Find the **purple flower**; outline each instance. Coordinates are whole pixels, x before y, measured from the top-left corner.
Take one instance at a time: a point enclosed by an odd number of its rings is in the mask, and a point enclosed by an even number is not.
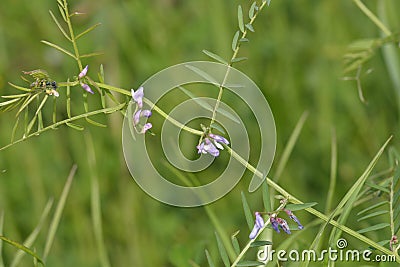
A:
[[[215,157],[219,156],[219,149],[222,150],[224,149],[222,145],[220,144],[229,144],[228,140],[221,136],[210,133],[209,135],[208,133],[208,137],[204,138],[203,142],[197,146],[198,151],[199,155],[201,153],[205,154],[209,153]]]
[[[258,233],[264,225],[264,221],[262,217],[259,212],[255,212],[255,223],[253,228],[249,236],[250,239],[254,239],[257,235]]]
[[[143,89],[144,89],[143,87],[139,87],[136,92],[132,89],[131,90],[131,94],[134,101],[135,102],[137,103],[139,109],[141,109],[143,106],[143,100],[144,94]]]
[[[293,212],[287,209],[283,210],[287,213],[290,218],[291,219],[297,223],[298,227],[299,230],[300,228],[300,230],[304,228],[304,227],[300,222],[296,216],[292,213]]]
[[[79,73],[78,78],[81,79],[86,76],[88,69],[88,65],[86,65],[84,69]]]
[[[281,218],[276,218],[276,220],[278,224],[287,234],[291,234],[291,232],[287,223],[286,220],[285,220]]]
[[[135,126],[139,123],[141,117],[144,117],[149,118],[152,114],[153,113],[149,110],[143,110],[139,109],[134,115],[133,118],[133,122]]]
[[[143,134],[148,130],[152,128],[152,124],[150,123],[146,123],[143,127],[141,131],[142,134],[143,132]]]
[[[274,230],[278,233],[280,233],[280,230],[279,229],[277,220],[275,219],[276,218],[271,216],[270,219],[271,225]]]
[[[197,146],[198,151],[199,155],[201,153],[206,154],[208,153],[215,157],[219,156],[219,151],[211,141],[207,138],[205,138],[201,144]]]
[[[221,136],[210,133],[208,136],[211,138],[216,142],[228,145],[229,143],[229,141],[223,137]]]
[[[94,94],[94,93],[90,87],[90,86],[84,83],[81,83],[81,87],[87,92],[92,93],[90,94]]]

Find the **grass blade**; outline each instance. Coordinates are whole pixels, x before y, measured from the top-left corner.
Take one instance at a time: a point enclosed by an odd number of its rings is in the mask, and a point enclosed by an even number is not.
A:
[[[337,148],[336,133],[333,129],[332,131],[331,152],[331,163],[330,178],[330,182],[327,196],[327,200],[325,208],[325,211],[328,212],[331,210],[336,184],[337,172]]]
[[[385,214],[389,212],[388,210],[380,210],[382,211],[377,211],[370,214],[364,216],[356,220],[359,221],[357,222],[370,218],[375,217],[380,215]]]
[[[382,229],[383,229],[390,226],[390,224],[388,223],[380,223],[375,225],[356,231],[361,234],[362,233],[370,232],[372,231],[376,231]]]
[[[215,265],[212,259],[210,254],[209,253],[207,249],[206,248],[205,252],[208,264],[209,264],[209,267],[215,267]]]
[[[4,212],[1,212],[0,217],[0,236],[4,235],[3,234],[4,217]],[[1,248],[3,248],[2,244],[3,246],[3,242],[4,241],[0,240],[0,267],[4,267],[4,263],[2,255],[3,255],[3,249]]]
[[[230,262],[225,248],[217,232],[215,232],[215,234],[217,242],[219,252],[222,260],[225,266],[225,267],[229,267],[230,266]]]
[[[71,187],[71,185],[77,169],[77,164],[73,165],[71,169],[66,182],[63,189],[52,220],[49,229],[44,249],[43,256],[43,261],[45,261],[47,257],[53,243],[55,236],[63,211],[66,201],[68,195]]]
[[[21,250],[35,258],[44,266],[42,259],[35,253],[31,250],[25,246],[17,242],[7,238],[8,237],[0,236],[0,239],[5,242],[15,247],[16,248]]]
[[[50,211],[53,203],[53,199],[50,199],[47,203],[44,209],[37,225],[35,228],[25,241],[24,240],[23,246],[28,247],[32,246],[37,237],[41,230],[44,223],[47,218]],[[10,267],[14,267],[18,265],[24,255],[25,255],[23,251],[19,250],[14,257],[13,261],[11,262]]]
[[[110,263],[107,254],[103,237],[102,223],[101,218],[101,206],[99,185],[96,160],[95,152],[92,138],[90,133],[85,133],[85,140],[88,161],[90,171],[91,191],[91,208],[93,229],[100,261],[102,267],[109,267]]]

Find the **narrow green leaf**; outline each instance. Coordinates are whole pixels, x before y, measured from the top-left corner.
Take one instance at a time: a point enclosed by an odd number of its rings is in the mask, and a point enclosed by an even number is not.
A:
[[[385,192],[390,194],[390,190],[382,186],[375,184],[371,182],[366,182],[365,185],[378,190],[379,191]]]
[[[196,67],[190,65],[186,65],[184,66],[196,73],[200,76],[204,78],[206,80],[210,82],[210,83],[215,85],[218,86],[220,85],[212,76],[200,69]]]
[[[263,264],[262,262],[256,261],[242,261],[240,262],[235,266],[241,267],[250,266],[262,266]]]
[[[36,93],[36,94],[29,96],[31,97],[26,98],[26,99],[20,108],[16,115],[17,117],[33,100],[41,93]]]
[[[2,107],[8,105],[9,105],[16,102],[20,100],[19,98],[17,98],[3,102],[0,102],[0,107]]]
[[[41,42],[60,51],[60,52],[64,53],[69,56],[76,60],[77,60],[75,56],[76,55],[74,55],[70,52],[63,48],[53,43],[43,40]]]
[[[376,243],[380,244],[378,245],[385,246],[390,243],[390,240],[383,240]]]
[[[66,182],[63,189],[52,220],[50,224],[43,254],[43,260],[46,260],[47,257],[54,240],[55,235],[60,222],[61,218],[64,208],[71,186],[74,177],[77,169],[77,165],[73,165],[71,169]]]
[[[68,118],[71,118],[71,94],[70,90],[69,79],[67,80],[66,93],[66,98],[67,106],[66,104],[67,114]]]
[[[226,133],[222,126],[221,127],[218,123],[214,122],[209,126],[213,129],[216,129],[217,130],[223,134],[227,134]]]
[[[4,267],[3,253],[3,242],[0,238],[0,267]],[[4,212],[3,210],[0,214],[0,236],[3,236],[3,232],[4,218]]]
[[[19,115],[16,119],[16,121],[13,128],[11,136],[11,143],[13,143],[15,139],[15,135],[18,127],[19,121],[19,117],[20,119]]]
[[[241,42],[243,43],[244,42],[249,42],[249,39],[247,38],[242,38],[238,41]]]
[[[66,23],[67,21],[65,13],[65,10],[64,12],[63,7],[59,2],[59,7],[58,5],[59,11],[60,13],[63,18],[63,19]]]
[[[80,55],[81,60],[83,58],[95,57],[96,56],[104,55],[104,52],[95,52],[91,53],[85,54]]]
[[[57,0],[58,5],[62,8],[64,8],[64,4],[61,0]]]
[[[293,211],[301,210],[312,207],[318,204],[317,202],[309,202],[311,203],[295,204],[290,204],[286,205],[286,207],[285,208],[290,210]]]
[[[238,43],[239,33],[241,32],[237,31],[236,32],[234,35],[232,42],[232,50],[235,51],[236,51],[236,50]]]
[[[238,23],[240,31],[243,33],[245,32],[243,18],[243,13],[241,5],[239,5],[238,8]]]
[[[205,252],[209,267],[215,267],[215,265],[212,259],[210,254],[209,253],[207,249],[206,248]]]
[[[46,221],[51,209],[53,202],[51,198],[47,203],[40,217],[39,221],[37,225],[32,232],[23,243],[23,246],[27,247],[31,247],[34,243],[38,236],[42,228]],[[12,262],[11,261],[10,267],[13,267],[18,266],[21,260],[24,255],[23,251],[17,251],[15,255]]]
[[[263,183],[262,190],[262,195],[264,208],[266,212],[272,211],[272,208],[270,196],[269,188],[266,178]]]
[[[250,230],[253,228],[254,223],[253,214],[250,208],[244,193],[243,194],[243,190],[241,193],[242,201],[243,208],[246,220],[247,223]]]
[[[67,34],[61,25],[58,21],[57,18],[56,18],[51,10],[49,10],[49,12],[53,20],[61,32],[67,40],[71,42],[71,39]]]
[[[249,58],[245,57],[238,57],[240,58],[235,58],[231,61],[232,63],[236,63],[247,60]]]
[[[222,260],[225,266],[225,267],[229,267],[230,266],[230,262],[225,248],[217,232],[215,232],[215,234],[217,242],[219,252]]]
[[[258,247],[262,246],[271,245],[274,243],[270,241],[266,241],[260,240],[259,241],[255,241],[249,246],[252,247]]]
[[[84,130],[84,127],[70,122],[67,122],[66,125],[76,130],[80,131]]]
[[[236,231],[231,237],[232,245],[235,251],[236,255],[236,256],[240,254],[240,246],[238,240],[236,236],[240,231],[240,230]]]
[[[22,94],[10,95],[6,95],[0,96],[3,98],[21,98],[26,96],[30,94],[31,93],[24,93]]]
[[[378,216],[384,214],[388,213],[390,211],[384,210],[380,211],[377,211],[370,214],[364,216],[356,220],[358,221],[358,222],[366,219]]]
[[[91,191],[91,211],[92,223],[99,257],[100,261],[102,267],[110,267],[110,263],[107,254],[104,243],[102,222],[100,193],[96,159],[95,151],[92,137],[88,131],[85,135],[85,140],[87,155],[88,163],[90,171]]]
[[[23,245],[15,241],[9,239],[3,236],[0,236],[0,239],[9,244],[15,247],[16,248],[21,250],[35,258],[44,266],[44,264],[40,257],[35,253],[31,250]]]
[[[212,106],[205,101],[199,98],[193,94],[188,90],[181,86],[177,87],[188,96],[192,99],[199,105],[205,109],[212,112],[213,110]]]
[[[255,31],[252,25],[248,23],[248,24],[245,25],[247,29],[248,29],[252,32],[256,32]]]
[[[250,20],[253,19],[255,11],[257,7],[257,3],[258,2],[254,1],[249,10],[249,14],[248,12],[249,18]]]
[[[357,232],[361,234],[363,233],[379,230],[390,226],[390,224],[388,223],[379,223],[379,224],[359,230]]]
[[[238,123],[236,124],[241,124],[240,119],[239,119],[234,115],[228,111],[220,107],[217,108],[217,113],[218,113],[228,118],[234,122]]]
[[[107,125],[100,123],[90,119],[87,117],[86,118],[85,117],[86,121],[93,125],[100,127],[106,128],[107,126]]]
[[[25,88],[25,87],[18,86],[10,82],[8,82],[8,84],[16,89],[23,91],[29,92],[33,91],[29,88]]]
[[[228,62],[218,55],[207,50],[202,50],[203,53],[215,60],[223,64],[228,65]]]
[[[381,206],[390,203],[387,201],[384,201],[380,202],[371,206],[368,207],[364,209],[357,213],[357,216],[361,215],[371,210]]]
[[[100,23],[98,23],[90,27],[81,33],[76,36],[75,39],[76,40],[77,40],[86,34],[90,32],[102,24]]]

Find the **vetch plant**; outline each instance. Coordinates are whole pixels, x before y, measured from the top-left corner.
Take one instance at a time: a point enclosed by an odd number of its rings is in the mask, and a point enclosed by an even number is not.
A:
[[[237,183],[246,170],[252,173],[253,177],[249,184],[249,191],[255,193],[263,203],[263,209],[253,209],[247,201],[246,195],[242,192],[242,202],[248,230],[239,230],[246,233],[246,245],[240,246],[237,232],[229,239],[222,224],[209,207],[204,207],[216,230],[217,246],[224,266],[256,266],[264,264],[251,257],[250,249],[278,245],[273,239],[277,236],[271,229],[295,241],[295,236],[311,232],[313,227],[320,226],[309,248],[314,248],[321,244],[322,233],[330,234],[328,244],[333,245],[344,233],[377,251],[393,257],[400,264],[398,237],[400,225],[399,213],[400,157],[394,148],[390,149],[390,170],[382,175],[371,176],[372,171],[389,144],[391,136],[380,148],[362,174],[333,209],[329,208],[322,213],[313,207],[318,203],[308,201],[308,195],[299,198],[278,184],[278,180],[304,124],[305,116],[300,119],[284,151],[275,176],[267,176],[275,150],[275,132],[273,118],[268,104],[260,91],[245,91],[255,87],[253,82],[232,66],[248,59],[239,56],[240,48],[249,42],[249,34],[255,32],[255,21],[270,4],[268,0],[252,1],[246,15],[241,5],[237,9],[237,27],[231,42],[232,56],[227,60],[213,52],[202,51],[216,62],[187,62],[158,73],[168,78],[150,78],[136,89],[125,89],[106,83],[103,64],[98,67],[97,79],[93,79],[93,65],[89,59],[102,53],[96,52],[81,54],[79,39],[84,38],[100,25],[96,24],[77,34],[72,20],[83,13],[70,11],[67,0],[57,0],[60,15],[50,12],[51,18],[68,43],[68,47],[48,41],[41,42],[74,60],[77,76],[65,77],[65,81],[54,81],[48,71],[40,69],[22,72],[25,85],[8,84],[21,93],[1,96],[7,100],[0,103],[1,112],[15,111],[16,118],[9,144],[2,147],[0,152],[30,138],[65,125],[81,132],[85,127],[76,122],[83,119],[94,126],[103,127],[108,126],[91,118],[96,115],[106,115],[119,112],[124,116],[123,140],[129,140],[124,145],[124,155],[133,178],[151,182],[140,188],[154,198],[168,204],[183,207],[201,206],[217,200],[230,191]],[[166,188],[172,184],[169,180],[153,184],[152,163],[136,164],[134,156],[142,160],[150,156],[151,139],[163,134],[156,115],[164,120],[163,126],[168,125],[194,136],[197,143],[191,146],[193,154],[199,157],[194,160],[182,160],[196,170],[191,173],[187,169],[169,166],[186,187],[180,185],[172,190]],[[260,146],[259,162],[254,163],[249,155],[235,147],[249,137],[228,129],[244,128],[246,120],[234,113],[236,109],[228,109],[222,100],[227,91],[235,93],[249,105],[254,115],[256,123],[273,127],[260,127],[261,143],[268,141],[269,147]],[[222,152],[242,171],[238,180],[222,179],[229,182],[229,186],[207,190],[207,185],[200,185],[201,171],[212,164],[223,160]],[[67,182],[53,220],[42,257],[26,246],[0,235],[0,239],[32,256],[35,262],[44,265],[54,237],[76,167],[74,167]],[[102,232],[97,180],[92,178],[93,203],[95,231],[98,249],[104,266],[109,264]],[[371,212],[371,208],[360,211],[357,215],[361,221],[387,214],[380,222],[361,229],[349,228],[346,224],[354,209],[362,204],[382,198],[382,204],[373,207],[382,210]],[[186,108],[183,112],[166,112],[159,103],[164,94],[173,89],[180,89],[189,99],[190,110]],[[200,97],[186,88],[192,83],[208,84],[213,88],[216,98]],[[345,72],[357,70],[359,79],[361,68],[371,54],[361,53],[349,60]],[[387,240],[377,240],[363,233],[389,228],[390,234]],[[192,127],[189,111],[195,110],[194,105],[201,110],[195,119],[201,118],[206,121]],[[48,99],[53,100],[51,122],[43,118]],[[83,104],[84,112],[76,115],[71,112],[71,102]],[[373,49],[397,39],[396,35],[391,35],[374,44]],[[335,175],[332,175],[328,203],[332,203],[335,190]],[[302,221],[294,214],[308,213],[315,219],[311,222]],[[90,109],[88,98],[100,100],[101,108]],[[83,101],[71,98],[71,90],[78,90],[82,93]],[[217,266],[209,252],[205,250],[208,266]],[[171,69],[178,69],[180,75],[177,83],[170,74]],[[168,200],[160,199],[148,192],[153,188]],[[63,99],[61,117],[58,112],[57,99]],[[279,199],[279,205],[274,210],[274,198]],[[332,168],[335,169],[335,155],[332,155]],[[47,207],[42,216],[47,217]],[[247,140],[251,145],[257,141]],[[355,1],[360,7],[362,1]],[[252,210],[262,210],[253,214]],[[196,179],[187,179],[194,175]],[[268,162],[262,162],[266,157]]]

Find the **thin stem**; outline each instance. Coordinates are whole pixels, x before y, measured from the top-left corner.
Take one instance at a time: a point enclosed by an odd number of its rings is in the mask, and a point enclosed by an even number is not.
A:
[[[384,253],[388,255],[394,255],[392,251],[380,245],[368,238],[345,226],[330,218],[326,215],[312,208],[306,208],[305,210],[311,214],[332,225],[336,227],[342,231],[352,236]],[[300,204],[304,203],[288,192],[281,187],[272,180],[266,176],[266,180],[268,185],[272,187],[278,192],[289,199],[289,201],[295,204]],[[245,167],[257,176],[262,179],[264,178],[263,174],[234,151],[227,146],[227,151],[237,160]],[[396,254],[396,261],[400,263],[400,257]],[[250,246],[250,241],[249,244],[243,250],[247,250]],[[246,253],[242,251],[242,252],[243,254]]]
[[[64,9],[66,18],[66,22],[68,26],[68,31],[69,29],[71,43],[73,44],[73,47],[75,55],[76,60],[80,71],[82,70],[82,64],[80,58],[79,50],[77,45],[75,36],[72,25],[69,13],[68,7],[67,0],[64,0]]]
[[[217,98],[217,100],[214,107],[212,115],[212,118],[210,122],[210,126],[214,123],[216,115],[216,112],[218,108],[221,101],[223,90],[230,71],[230,67],[232,66],[234,62],[233,62],[236,58],[239,52],[241,46],[241,42],[239,41],[228,65],[228,67],[223,80],[220,86],[219,87],[219,92]],[[267,1],[263,1],[257,12],[256,12],[251,20],[250,20],[249,24],[252,25],[260,12],[264,8],[267,3]],[[248,35],[248,30],[246,26],[245,30],[239,40],[244,38]]]
[[[384,35],[391,35],[391,31],[385,26],[379,18],[375,16],[375,14],[370,11],[364,4],[361,0],[353,0],[355,3],[364,14],[379,28],[386,34]]]
[[[147,98],[143,98],[144,102],[149,105],[152,109],[158,113],[167,120],[179,128],[196,135],[202,136],[203,132],[184,125],[170,116],[157,106],[148,99]],[[127,90],[109,85],[101,83],[96,83],[97,86],[101,88],[120,93],[126,95],[130,96],[131,92]]]

